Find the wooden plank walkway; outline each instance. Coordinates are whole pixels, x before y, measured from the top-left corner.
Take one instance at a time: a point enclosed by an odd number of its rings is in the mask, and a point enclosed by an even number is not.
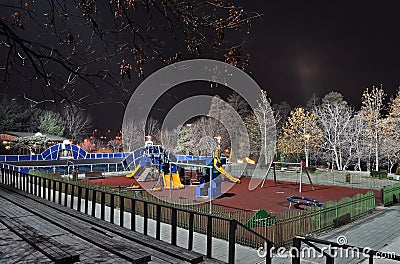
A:
[[[80,260],[79,255],[75,251],[71,250],[68,246],[61,243],[44,234],[39,231],[26,223],[16,216],[18,211],[14,210],[6,206],[2,206],[0,214],[0,222],[14,233],[40,252],[56,263],[74,263]]]
[[[26,211],[20,216],[28,216],[27,211],[31,208],[39,208],[36,200],[49,205],[40,206],[40,210],[32,210],[46,221],[51,221],[51,219],[58,219],[58,226],[83,239],[101,247],[101,245],[95,241],[99,238],[103,239],[101,244],[104,244],[108,249],[112,248],[111,244],[103,243],[108,235],[112,234],[113,243],[117,243],[121,241],[129,241],[134,246],[141,245],[140,249],[156,257],[151,260],[157,263],[220,263],[219,261],[208,259],[202,262],[204,255],[175,246],[170,245],[164,241],[160,241],[153,238],[92,217],[63,206],[54,203],[19,191],[20,194],[2,189],[1,191],[6,193],[7,198],[23,207]],[[89,234],[89,236],[96,238],[92,240],[81,236],[78,231]],[[71,216],[78,214],[80,219],[76,219],[71,220]],[[58,207],[59,211],[55,214],[52,207]],[[169,255],[179,254],[179,258],[174,258]],[[129,251],[125,247],[121,247],[121,251]],[[164,249],[159,250],[160,244]],[[21,198],[21,195],[26,196]],[[86,223],[86,227],[83,223],[80,222]],[[112,252],[117,255],[116,252]],[[117,231],[114,230],[116,227]]]

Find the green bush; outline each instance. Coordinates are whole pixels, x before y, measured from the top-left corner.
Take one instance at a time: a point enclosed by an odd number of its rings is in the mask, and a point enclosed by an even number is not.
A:
[[[386,170],[381,170],[377,171],[371,171],[370,174],[372,177],[382,179],[387,178],[388,174]]]
[[[396,170],[395,174],[398,175],[400,175],[400,165],[399,165]]]
[[[315,172],[317,168],[314,166],[311,166],[307,167],[307,170],[312,173],[314,173]]]

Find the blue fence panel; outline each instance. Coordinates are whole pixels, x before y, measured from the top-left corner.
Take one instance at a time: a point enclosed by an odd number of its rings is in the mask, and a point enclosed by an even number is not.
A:
[[[10,155],[6,157],[6,161],[18,161],[18,156],[16,155]]]

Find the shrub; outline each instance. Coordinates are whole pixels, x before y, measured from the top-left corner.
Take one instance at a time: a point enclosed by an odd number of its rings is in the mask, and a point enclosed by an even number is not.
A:
[[[396,170],[395,174],[398,175],[400,175],[400,165],[399,165]]]
[[[312,173],[314,173],[316,171],[316,167],[314,166],[311,166],[307,167],[307,170]]]
[[[370,175],[373,177],[381,179],[387,178],[388,174],[386,170],[380,170],[378,171],[372,171],[371,170]]]

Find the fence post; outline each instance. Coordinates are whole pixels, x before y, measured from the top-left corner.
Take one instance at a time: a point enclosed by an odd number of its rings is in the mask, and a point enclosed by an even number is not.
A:
[[[160,240],[161,218],[161,206],[162,205],[158,204],[156,206],[156,239],[159,240]]]
[[[94,189],[92,189],[92,203],[91,214],[94,218],[95,217],[96,205],[96,201],[97,197],[96,196],[96,190]]]
[[[47,200],[51,201],[51,187],[52,181],[51,179],[47,179],[48,186],[47,187]]]
[[[115,200],[114,202],[115,196],[115,195],[111,193],[110,196],[110,223],[112,223],[113,225],[114,221],[114,206]]]
[[[64,198],[64,206],[67,207],[68,197],[69,182],[68,184],[67,181],[64,185],[65,189]]]
[[[327,255],[326,256],[326,264],[334,264],[334,251],[331,246],[330,249]]]
[[[101,191],[101,220],[104,220],[105,218],[105,192],[103,191]]]
[[[143,231],[144,235],[147,235],[148,227],[148,206],[147,202],[143,202],[144,204],[143,209],[144,207],[143,211],[144,209],[143,213],[144,217],[144,224],[143,222],[144,226]]]
[[[38,185],[38,180],[37,176],[34,176],[34,195],[37,196],[37,190],[38,192],[37,186],[38,188],[37,183]]]
[[[301,243],[301,239],[297,237],[294,237],[293,239],[292,252],[290,253],[292,257],[292,264],[300,264],[301,259],[300,258]]]
[[[193,248],[193,239],[194,223],[194,214],[195,213],[191,212],[189,214],[189,233],[188,246],[188,250],[190,250],[190,252]]]
[[[81,208],[82,192],[82,186],[78,186],[77,201],[77,211],[81,212]]]
[[[61,206],[62,202],[62,194],[63,186],[63,182],[59,181],[58,184],[58,204],[60,204]]]
[[[29,189],[29,186],[28,181],[29,183],[28,176],[29,178],[28,174],[25,174],[24,177],[24,191],[28,193]]]
[[[52,201],[55,202],[56,190],[56,181],[53,179],[51,180],[52,184],[51,183],[52,191]]]
[[[268,241],[267,241],[266,245],[267,243],[266,259],[266,264],[271,264],[272,262],[272,258],[271,254],[272,252],[273,246],[272,242]]]
[[[21,173],[19,172],[17,172],[18,176],[17,175],[18,181],[18,185],[17,185],[19,190],[22,190],[22,186],[21,181],[22,180]]]
[[[85,187],[84,186],[85,192],[85,202],[84,200],[85,206],[85,214],[88,214],[88,210],[89,196],[89,188]]]
[[[209,215],[207,217],[207,249],[206,256],[207,258],[211,258],[212,252],[212,217],[213,216]]]
[[[38,194],[37,196],[41,198],[42,196],[42,178],[40,177],[38,177],[38,187],[37,185],[38,189]]]
[[[172,208],[171,228],[171,243],[172,245],[176,245],[177,241],[177,210],[176,208]]]
[[[33,176],[29,174],[29,186],[30,184],[29,193],[32,194],[33,194]]]
[[[124,205],[125,201],[124,196],[120,195],[117,197],[119,197],[119,201],[120,213],[120,226],[123,227],[124,227],[124,210],[125,212]]]
[[[136,217],[136,203],[135,199],[131,198],[130,201],[131,199],[131,230],[135,231]]]
[[[231,219],[233,220],[230,220],[229,235],[229,239],[228,256],[228,260],[229,264],[233,264],[235,261],[235,238],[237,226],[237,223],[235,219]]]
[[[75,188],[76,187],[75,184],[71,184],[71,197],[70,208],[73,209],[74,207],[73,208],[74,204]]]

